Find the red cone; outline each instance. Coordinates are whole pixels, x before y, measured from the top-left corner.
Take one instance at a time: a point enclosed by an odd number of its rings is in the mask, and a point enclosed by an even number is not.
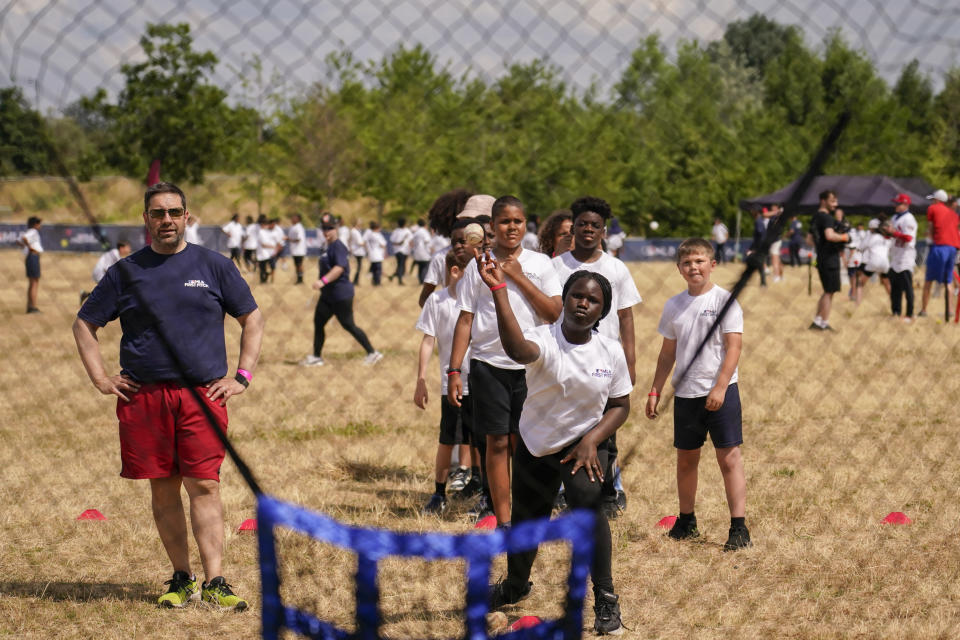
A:
[[[76,518],[78,520],[98,520],[102,521],[107,519],[103,514],[96,509],[87,509]]]
[[[475,525],[475,529],[487,529],[491,530],[496,528],[497,524],[496,515],[489,515],[479,520]]]
[[[883,524],[911,524],[912,520],[902,512],[891,512],[882,520]]]
[[[523,616],[511,625],[511,630],[515,631],[521,629],[532,627],[542,622],[540,618],[536,616]]]
[[[256,519],[248,519],[244,520],[238,528],[238,532],[249,531],[257,531],[258,528]]]
[[[656,526],[660,528],[664,528],[667,529],[672,528],[677,519],[677,516],[670,515],[672,516],[667,516],[659,520]]]

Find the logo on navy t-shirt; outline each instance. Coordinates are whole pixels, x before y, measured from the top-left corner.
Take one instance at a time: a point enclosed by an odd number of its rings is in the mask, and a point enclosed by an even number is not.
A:
[[[209,288],[209,284],[208,286],[202,279],[193,279],[185,282],[184,285],[185,287],[202,288]]]

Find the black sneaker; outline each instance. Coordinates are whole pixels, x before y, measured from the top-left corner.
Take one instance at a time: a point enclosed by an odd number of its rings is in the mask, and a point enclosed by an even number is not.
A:
[[[676,540],[685,540],[698,538],[700,534],[697,528],[696,517],[685,520],[678,518],[668,533],[669,537]]]
[[[625,511],[627,507],[627,498],[624,490],[620,489],[622,490],[617,490],[616,499],[616,503],[620,511]]]
[[[467,513],[467,515],[478,520],[494,513],[485,495],[481,495],[477,502],[475,503]]]
[[[620,610],[618,602],[619,598],[616,594],[601,590],[595,596],[594,612],[595,612],[594,630],[597,634],[602,635],[608,634],[613,635],[618,635],[623,633],[623,629]]]
[[[505,606],[514,604],[528,597],[530,593],[533,583],[528,581],[524,587],[518,591],[512,588],[504,581],[501,580],[490,586],[490,611],[496,610]]]
[[[601,509],[605,517],[609,520],[618,518],[620,514],[620,510],[617,502],[616,495],[611,495],[609,496],[603,496],[601,500]]]
[[[468,482],[464,485],[463,489],[453,494],[453,499],[458,500],[464,500],[478,495],[481,491],[482,487],[480,479],[476,477],[471,477]]]
[[[735,551],[752,546],[749,533],[747,526],[732,526],[729,530],[728,539],[723,547],[724,551]]]
[[[450,474],[448,481],[448,487],[451,492],[458,492],[464,489],[465,486],[469,479],[469,470],[461,467],[459,467]]]
[[[430,514],[440,516],[446,511],[448,505],[446,497],[435,492],[423,509],[423,514]]]

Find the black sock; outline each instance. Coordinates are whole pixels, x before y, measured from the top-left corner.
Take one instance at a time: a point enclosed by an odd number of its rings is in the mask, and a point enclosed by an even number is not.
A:
[[[695,513],[693,511],[689,513],[679,513],[678,520],[682,522],[694,521],[696,520]]]
[[[444,497],[445,493],[446,482],[435,482],[435,493]]]
[[[731,528],[738,527],[745,527],[745,517],[731,517]]]
[[[473,479],[477,479],[479,482],[480,476],[480,470],[479,466],[472,466],[471,469],[471,476]]]

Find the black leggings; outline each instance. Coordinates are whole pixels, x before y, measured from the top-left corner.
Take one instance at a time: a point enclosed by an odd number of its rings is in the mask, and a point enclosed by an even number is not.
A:
[[[591,575],[595,594],[600,589],[613,593],[611,536],[608,521],[600,509],[601,499],[601,484],[598,480],[591,483],[584,468],[579,469],[575,475],[570,475],[574,462],[559,463],[580,441],[574,442],[556,453],[540,457],[533,456],[519,437],[513,461],[512,514],[512,524],[539,518],[549,517],[560,485],[564,485],[567,504],[571,508],[588,508],[596,514],[594,559],[591,568]],[[537,551],[532,551],[508,555],[508,575],[506,581],[511,591],[517,593],[526,586]],[[601,445],[596,452],[602,469],[607,467],[607,448]]]
[[[912,317],[914,309],[914,294],[912,278],[912,269],[899,272],[891,270],[888,275],[890,280],[891,288],[891,309],[894,316],[901,316],[901,304],[903,295],[906,295],[906,317]]]
[[[363,256],[354,256],[356,261],[356,267],[355,274],[353,280],[353,284],[355,285],[359,284],[359,280],[363,261]]]
[[[326,301],[321,297],[315,309],[314,320],[314,341],[313,356],[321,357],[325,338],[324,328],[328,321],[335,316],[342,327],[355,338],[368,354],[375,352],[365,333],[354,324],[352,305],[353,305],[353,297],[343,300],[334,302]]]

